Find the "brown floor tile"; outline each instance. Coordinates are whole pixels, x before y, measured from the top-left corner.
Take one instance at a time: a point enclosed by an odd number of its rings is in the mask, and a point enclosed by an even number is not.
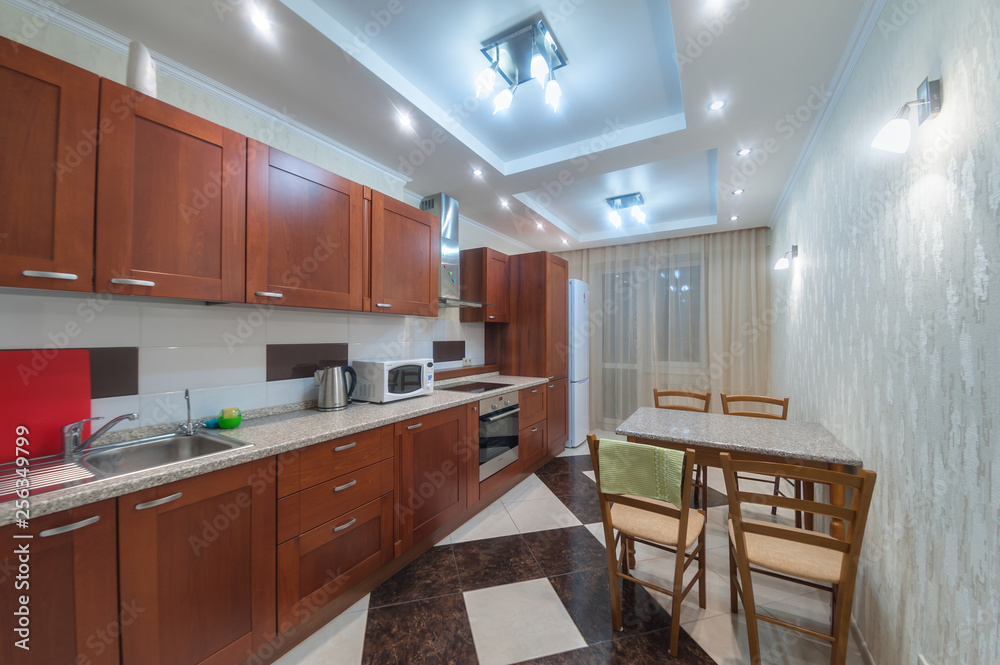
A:
[[[593,495],[596,499],[597,493],[596,483],[579,470],[571,470],[564,473],[553,473],[537,476],[557,497],[580,496]]]
[[[463,591],[468,591],[535,579],[546,576],[522,537],[518,535],[452,544]]]
[[[598,661],[590,648],[587,648],[566,652],[528,661],[524,661],[517,665],[597,665]]]
[[[573,471],[586,471],[593,470],[593,466],[589,455],[576,455],[578,456],[558,457],[551,460],[535,473],[540,477],[544,475],[566,473]]]
[[[433,547],[375,589],[371,594],[370,607],[377,607],[405,602],[461,593],[462,590],[456,562],[451,546]]]
[[[363,665],[392,665],[415,664],[442,665],[476,665],[478,661],[462,594],[448,596],[372,609],[368,612],[365,641],[362,661]]]
[[[716,665],[715,661],[682,629],[679,638],[679,649],[677,658],[670,656],[670,631],[667,629],[644,634],[631,636],[593,645],[591,646],[597,665]]]
[[[545,575],[550,577],[578,571],[598,569],[607,570],[607,557],[606,550],[585,526],[572,527],[521,534]]]

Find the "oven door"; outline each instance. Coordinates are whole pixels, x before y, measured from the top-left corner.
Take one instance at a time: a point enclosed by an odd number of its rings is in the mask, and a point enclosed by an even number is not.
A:
[[[518,415],[520,408],[515,405],[508,407],[480,417],[479,444],[479,459],[480,481],[485,479],[518,460]]]
[[[396,365],[385,369],[385,393],[387,400],[391,400],[394,396],[407,396],[424,392],[424,385],[423,374],[425,369],[422,363]]]

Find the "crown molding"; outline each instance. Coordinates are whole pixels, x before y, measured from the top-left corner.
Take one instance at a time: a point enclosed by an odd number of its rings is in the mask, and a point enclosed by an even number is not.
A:
[[[793,190],[817,146],[846,86],[850,79],[860,57],[870,38],[884,7],[886,0],[866,0],[832,80],[830,97],[826,101],[810,131],[772,214],[770,223],[773,227],[787,203]]]
[[[376,172],[404,186],[412,180],[408,177],[275,110],[170,58],[151,50],[158,72],[220,100],[291,134],[295,135]],[[58,3],[39,0],[0,0],[5,3],[121,55],[127,55],[130,42],[128,38],[71,11]]]

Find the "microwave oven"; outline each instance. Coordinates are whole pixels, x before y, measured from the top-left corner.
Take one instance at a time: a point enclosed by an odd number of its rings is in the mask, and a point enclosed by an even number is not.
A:
[[[352,398],[357,401],[385,403],[433,393],[433,362],[431,358],[406,360],[358,360],[351,363],[357,374],[357,386],[354,391]]]

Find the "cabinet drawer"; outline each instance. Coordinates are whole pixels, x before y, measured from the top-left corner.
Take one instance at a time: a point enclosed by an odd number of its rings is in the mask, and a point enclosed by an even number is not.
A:
[[[278,502],[278,542],[282,543],[379,497],[393,491],[393,461],[388,459],[282,498]]]
[[[545,385],[521,390],[519,394],[519,405],[521,410],[519,416],[519,423],[521,428],[533,425],[546,418]]]
[[[279,458],[278,485],[278,496],[283,497],[352,472],[393,456],[393,431],[391,425],[382,428],[370,430],[315,445]]]
[[[350,512],[280,545],[277,549],[278,589],[278,631],[286,631],[302,621],[346,590],[390,561],[393,555],[393,528],[392,519],[393,493],[389,493]]]
[[[520,430],[518,439],[519,453],[519,459],[522,460],[522,468],[525,468],[543,457],[547,449],[546,438],[546,421],[541,421],[533,425],[524,428]]]

